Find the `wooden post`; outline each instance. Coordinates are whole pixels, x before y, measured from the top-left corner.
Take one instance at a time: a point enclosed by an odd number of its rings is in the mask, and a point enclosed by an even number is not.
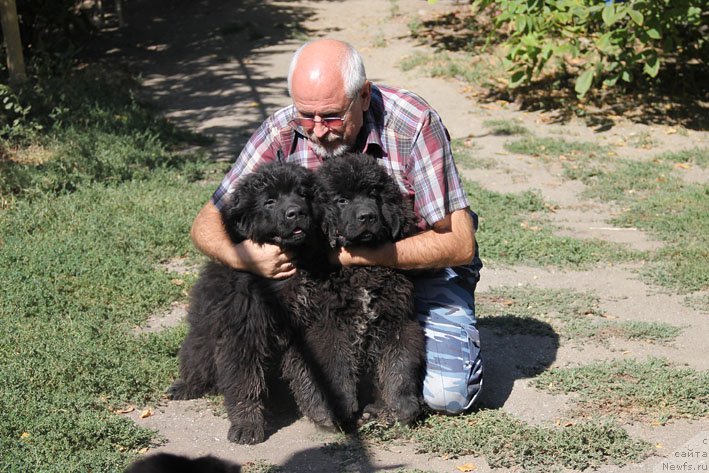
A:
[[[11,85],[19,85],[27,80],[20,36],[18,19],[15,0],[0,0],[0,16],[7,54],[7,64],[9,72],[9,80]]]

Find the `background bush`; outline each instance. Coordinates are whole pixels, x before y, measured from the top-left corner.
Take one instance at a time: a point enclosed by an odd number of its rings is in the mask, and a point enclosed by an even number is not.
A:
[[[527,83],[542,75],[546,65],[551,63],[575,78],[575,91],[582,97],[593,87],[638,84],[644,77],[656,78],[663,67],[687,68],[692,66],[705,67],[708,54],[706,35],[709,13],[704,11],[705,0],[682,0],[632,1],[617,3],[595,0],[475,0],[471,7],[476,15],[485,12],[494,16],[494,25],[504,33],[502,37],[507,49],[506,58],[512,87]],[[700,79],[691,73],[685,79],[691,82]]]

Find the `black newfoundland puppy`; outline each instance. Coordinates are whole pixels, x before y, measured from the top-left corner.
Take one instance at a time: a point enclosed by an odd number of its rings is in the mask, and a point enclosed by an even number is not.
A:
[[[172,399],[191,399],[210,393],[222,393],[231,425],[227,437],[231,442],[250,444],[262,442],[265,437],[263,403],[266,391],[266,374],[270,367],[282,363],[281,369],[292,382],[296,400],[304,413],[322,426],[331,421],[322,403],[312,402],[313,396],[320,398],[309,376],[317,376],[318,370],[304,366],[303,345],[294,341],[302,338],[297,335],[309,323],[307,319],[314,311],[310,295],[319,292],[318,282],[327,277],[323,263],[327,261],[328,242],[321,229],[319,186],[312,172],[293,164],[269,163],[242,178],[221,213],[228,235],[235,244],[249,238],[255,242],[276,244],[295,253],[296,276],[283,280],[267,279],[213,262],[206,264],[192,292],[188,315],[189,331],[179,353],[180,377],[168,391]]]
[[[334,388],[334,418],[340,422],[352,420],[358,411],[358,385],[363,375],[369,374],[374,385],[378,401],[364,408],[364,418],[376,416],[388,424],[397,421],[407,424],[420,414],[424,355],[424,334],[415,314],[412,282],[400,272],[387,267],[341,267],[328,278],[321,293],[325,300],[317,320],[307,328],[306,342],[327,380],[327,385]],[[327,201],[324,228],[333,247],[375,246],[398,240],[415,232],[413,209],[405,201],[395,182],[373,158],[362,154],[349,154],[326,161],[316,173],[325,190]]]

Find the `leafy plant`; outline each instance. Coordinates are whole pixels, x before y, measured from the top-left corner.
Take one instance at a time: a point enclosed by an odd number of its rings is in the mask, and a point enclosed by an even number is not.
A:
[[[702,0],[677,0],[609,2],[590,0],[475,0],[472,5],[473,12],[480,13],[489,8],[495,10],[495,25],[508,34],[504,41],[508,48],[506,57],[512,87],[524,84],[541,75],[546,65],[553,59],[570,74],[576,76],[575,90],[581,98],[593,87],[612,86],[621,83],[634,83],[643,75],[653,78],[657,76],[663,63],[671,58],[681,63],[706,54],[707,42],[702,30],[706,23]]]

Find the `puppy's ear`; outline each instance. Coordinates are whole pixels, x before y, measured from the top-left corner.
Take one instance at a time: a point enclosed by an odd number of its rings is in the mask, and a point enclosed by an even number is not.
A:
[[[330,247],[333,248],[337,247],[340,242],[338,236],[337,226],[338,216],[338,212],[330,202],[329,204],[324,206],[324,212],[322,220],[322,230],[325,234],[327,236]]]
[[[401,207],[392,203],[382,203],[382,214],[383,218],[390,230],[391,236],[393,241],[396,241],[401,238],[402,220]]]
[[[227,199],[224,206],[221,211],[222,219],[225,229],[231,240],[235,243],[239,243],[244,240],[249,238],[253,231],[253,218],[248,218],[249,213],[248,208],[248,199],[245,199],[238,187]]]

